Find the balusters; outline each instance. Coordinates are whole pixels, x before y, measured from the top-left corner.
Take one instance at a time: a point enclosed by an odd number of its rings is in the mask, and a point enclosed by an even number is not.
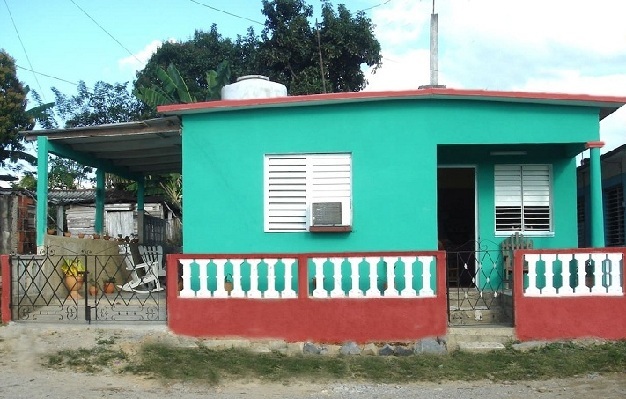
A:
[[[607,257],[609,270],[607,272],[608,283],[608,287],[607,292],[614,295],[619,295],[623,294],[623,290],[620,284],[620,272],[622,268],[620,266],[620,261],[626,262],[626,259],[622,259],[622,254],[615,253],[613,254],[608,254]],[[623,278],[626,276],[622,276],[622,280]]]
[[[554,262],[556,259],[556,254],[540,254],[540,260],[543,260],[545,267],[544,271],[545,279],[545,287],[541,290],[542,294],[551,295],[551,296],[556,295],[557,292],[554,286]]]
[[[361,298],[364,296],[362,292],[359,287],[359,267],[362,259],[352,258],[354,260],[350,262],[350,258],[347,259],[350,265],[350,271],[351,287],[347,295],[351,298]]]
[[[330,293],[330,298],[342,298],[346,296],[344,291],[342,289],[342,276],[341,269],[344,258],[330,258],[329,260],[333,267],[333,288]]]
[[[180,292],[179,296],[186,298],[191,298],[195,297],[195,292],[191,288],[191,264],[194,263],[194,259],[181,259],[180,262],[182,265],[182,274],[183,288]]]
[[[419,292],[419,297],[426,296],[434,296],[434,291],[432,286],[431,288],[431,264],[435,257],[431,256],[418,256],[418,260],[422,265],[422,288]]]
[[[400,257],[400,259],[403,263],[405,272],[404,276],[405,282],[405,287],[401,294],[402,297],[417,297],[418,293],[413,286],[413,264],[417,258],[414,257]]]
[[[536,254],[525,254],[523,261],[528,262],[528,286],[524,292],[529,296],[536,296],[540,295],[540,291],[537,286],[537,263],[540,259],[540,255]]]
[[[400,294],[399,290],[397,290],[395,282],[395,264],[398,259],[396,256],[395,258],[389,257],[384,257],[383,260],[386,264],[386,288],[384,291],[384,297],[400,297]]]
[[[285,267],[284,270],[284,289],[281,293],[281,298],[285,299],[290,298],[296,298],[298,293],[293,289],[292,284],[292,278],[293,280],[292,268],[295,262],[297,266],[296,259],[283,259],[282,261]]]
[[[559,254],[556,254],[556,260],[561,260],[562,270],[562,285],[558,292],[561,295],[573,295],[574,291],[570,284],[571,276],[570,263],[559,259]]]
[[[378,276],[377,271],[378,263],[381,259],[378,257],[366,257],[365,260],[369,265],[369,288],[365,292],[365,297],[370,298],[380,298],[381,296],[380,292],[378,289]]]
[[[586,261],[590,259],[590,255],[583,253],[578,253],[573,255],[573,257],[577,263],[577,285],[575,289],[575,294],[580,294],[585,292],[589,292],[589,289],[585,286],[586,274]]]

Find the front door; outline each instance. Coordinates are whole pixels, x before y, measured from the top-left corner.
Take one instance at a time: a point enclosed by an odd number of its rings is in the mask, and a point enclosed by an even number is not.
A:
[[[438,230],[439,248],[452,253],[474,253],[476,245],[476,180],[474,167],[439,167],[438,172]],[[467,286],[471,284],[474,273],[474,262],[465,262],[461,259],[455,259],[449,255],[447,265],[448,286]]]

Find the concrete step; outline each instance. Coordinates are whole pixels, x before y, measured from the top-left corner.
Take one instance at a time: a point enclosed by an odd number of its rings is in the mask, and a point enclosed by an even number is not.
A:
[[[450,325],[471,325],[494,324],[506,324],[512,322],[511,311],[499,306],[488,309],[485,307],[477,307],[476,309],[468,308],[450,308]]]
[[[460,342],[459,345],[459,350],[467,352],[479,353],[482,352],[487,352],[495,350],[504,350],[505,346],[501,343],[495,342]]]
[[[514,330],[512,327],[500,326],[453,326],[448,328],[448,332],[446,337],[446,341],[448,350],[452,350],[459,349],[461,343],[467,344],[474,343],[494,343],[505,344],[514,340],[515,340]]]

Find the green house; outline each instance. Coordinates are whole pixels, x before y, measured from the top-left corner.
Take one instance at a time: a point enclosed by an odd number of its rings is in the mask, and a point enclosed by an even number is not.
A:
[[[517,231],[533,239],[535,248],[577,248],[576,189],[576,156],[592,147],[592,164],[599,153],[599,121],[624,104],[624,98],[538,93],[524,93],[437,89],[425,89],[415,91],[375,93],[361,92],[185,104],[159,107],[161,113],[181,116],[184,184],[184,252],[189,253],[245,253],[407,250],[437,250],[439,241],[451,249],[475,242],[494,247]],[[316,228],[313,211],[332,212],[332,204],[344,217],[324,224],[333,228]],[[602,232],[602,218],[595,223]]]

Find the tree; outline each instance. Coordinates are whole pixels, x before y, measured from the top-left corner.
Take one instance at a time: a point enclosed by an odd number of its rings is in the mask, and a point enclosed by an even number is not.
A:
[[[373,25],[362,11],[353,16],[345,6],[339,5],[336,11],[328,0],[322,1],[322,22],[318,25],[312,24],[313,8],[303,0],[262,0],[262,10],[266,18],[265,26],[259,38],[251,27],[244,36],[240,36],[234,41],[219,34],[216,25],[212,25],[209,33],[197,30],[189,41],[177,43],[165,42],[151,58],[144,69],[137,74],[136,89],[160,86],[159,70],[164,71],[171,64],[175,65],[192,98],[200,100],[214,98],[209,92],[210,82],[206,73],[225,61],[229,64],[232,76],[237,77],[249,74],[261,74],[269,76],[272,80],[286,85],[289,93],[293,95],[345,91],[358,91],[363,89],[367,83],[361,66],[365,64],[376,69],[381,63],[380,46],[373,33]],[[324,72],[322,76],[320,65],[320,53]]]
[[[64,122],[64,128],[91,126],[113,123],[126,122],[149,118],[148,110],[127,88],[128,83],[119,83],[111,84],[100,81],[96,82],[92,90],[87,88],[84,81],[80,81],[77,88],[77,94],[72,96],[65,95],[53,87],[56,102],[55,109],[56,113]]]
[[[146,88],[160,87],[167,91],[163,86],[163,71],[168,71],[170,65],[174,65],[188,88],[189,96],[195,99],[202,100],[212,97],[211,94],[207,95],[209,90],[210,82],[207,78],[207,72],[214,70],[224,61],[228,60],[228,67],[237,75],[248,72],[243,70],[243,62],[250,59],[248,52],[255,48],[254,31],[251,29],[251,38],[244,39],[238,44],[218,33],[217,27],[214,23],[208,32],[196,30],[194,36],[187,42],[166,42],[153,54],[143,70],[137,73],[137,78],[134,85],[136,93]],[[250,39],[253,43],[247,43]]]
[[[15,63],[14,59],[4,50],[0,50],[0,167],[8,169],[10,174],[0,174],[0,180],[8,181],[15,180],[14,173],[22,169],[18,163],[21,159],[32,164],[36,163],[36,157],[26,152],[23,140],[18,133],[19,131],[32,129],[34,125],[34,119],[26,111],[28,87],[24,88],[17,78]]]
[[[154,84],[150,87],[146,87],[142,86],[134,91],[134,95],[145,104],[156,109],[159,105],[179,103],[190,103],[198,101],[190,92],[189,87],[182,77],[174,64],[170,64],[166,69],[157,66],[158,85]],[[217,71],[213,70],[209,70],[206,74],[207,87],[205,91],[205,97],[200,100],[204,100],[220,99],[220,89],[227,83],[230,78],[230,68],[228,63],[225,61],[218,65]]]

